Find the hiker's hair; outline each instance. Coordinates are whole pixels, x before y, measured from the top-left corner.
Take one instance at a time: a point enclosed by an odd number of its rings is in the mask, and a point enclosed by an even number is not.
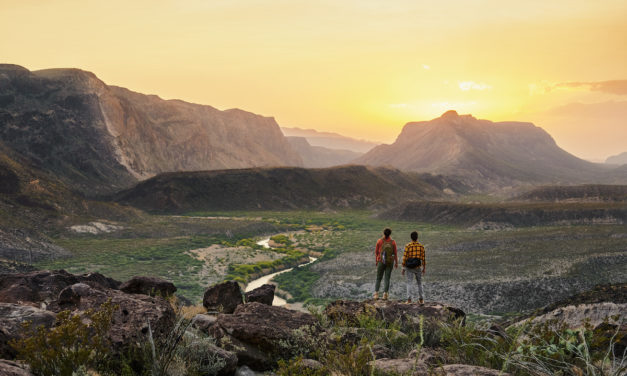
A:
[[[418,233],[415,231],[413,231],[410,235],[410,236],[413,241],[417,241],[418,237]]]
[[[388,228],[387,228],[385,229],[384,229],[383,233],[385,237],[385,238],[389,238],[392,232],[392,230]]]

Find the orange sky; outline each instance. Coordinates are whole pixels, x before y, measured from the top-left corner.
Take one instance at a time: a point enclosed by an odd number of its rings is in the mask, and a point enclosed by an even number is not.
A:
[[[276,118],[280,125],[339,132],[354,137],[391,142],[406,122],[433,118],[450,109],[493,120],[531,120],[552,134],[560,146],[581,157],[599,160],[627,149],[627,1],[552,0],[505,1],[501,0],[453,1],[391,1],[209,0],[187,1],[161,0],[105,1],[83,0],[0,0],[0,62],[19,64],[32,70],[53,67],[76,67],[95,72],[103,81],[138,91],[210,105],[223,109],[236,107]]]

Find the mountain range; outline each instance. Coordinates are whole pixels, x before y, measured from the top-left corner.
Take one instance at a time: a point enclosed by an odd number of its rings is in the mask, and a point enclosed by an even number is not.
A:
[[[42,169],[50,171],[74,188],[86,194],[109,193],[129,186],[138,181],[164,172],[269,166],[302,165],[302,159],[291,147],[274,119],[237,109],[221,111],[210,106],[198,105],[176,100],[164,100],[154,95],[144,95],[119,87],[106,85],[92,73],[76,69],[50,69],[31,72],[21,66],[2,64],[0,68],[0,140]]]
[[[362,154],[367,152],[379,144],[375,142],[357,139],[341,135],[337,133],[329,132],[323,132],[312,129],[304,129],[296,127],[281,127],[283,134],[288,137],[302,137],[306,139],[311,146],[325,147],[325,148],[330,149],[347,150]]]

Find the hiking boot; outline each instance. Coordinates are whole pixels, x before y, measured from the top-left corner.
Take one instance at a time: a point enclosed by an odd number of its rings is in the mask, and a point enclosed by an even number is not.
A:
[[[424,301],[421,297],[421,299],[419,299],[419,303],[420,305],[424,305]]]
[[[379,293],[377,292],[376,291],[373,295],[373,299],[376,300],[380,299],[379,298]]]
[[[383,300],[388,300],[388,294],[389,293],[385,292],[383,294]]]

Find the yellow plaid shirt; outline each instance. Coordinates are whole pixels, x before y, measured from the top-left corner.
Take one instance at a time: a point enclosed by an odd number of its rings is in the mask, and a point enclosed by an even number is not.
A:
[[[426,266],[425,254],[425,250],[423,245],[416,241],[412,241],[405,246],[405,250],[403,256],[402,266],[405,266],[407,260],[411,258],[418,258],[422,260],[422,267]]]

